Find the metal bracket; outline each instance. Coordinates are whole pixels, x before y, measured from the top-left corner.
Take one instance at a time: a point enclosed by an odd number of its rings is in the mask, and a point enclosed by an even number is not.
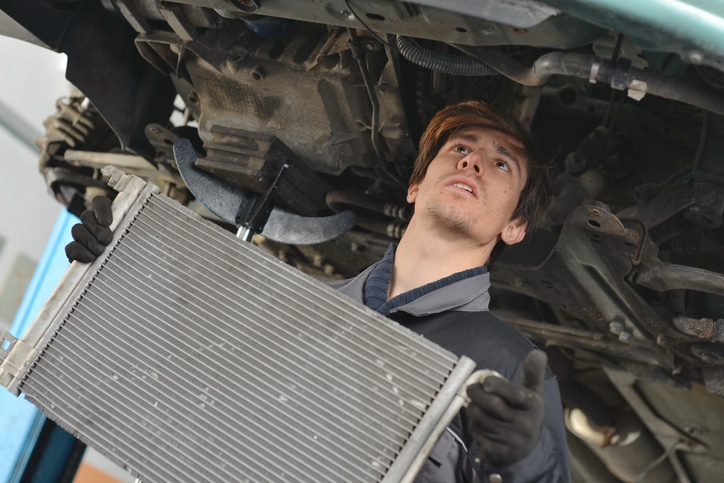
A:
[[[664,448],[673,447],[678,450],[696,453],[703,453],[707,450],[707,446],[701,442],[682,432],[657,416],[652,408],[635,388],[636,376],[604,366],[604,370],[617,389],[635,411],[654,436]],[[674,451],[668,459],[681,482],[691,483],[690,477],[679,456]]]
[[[242,214],[247,211],[244,206],[240,206],[239,212],[237,213],[236,224],[241,226],[237,235],[246,241],[250,241],[254,232],[262,232],[270,216],[273,209],[272,200],[274,193],[277,189],[279,181],[289,166],[286,162],[281,168],[273,181],[263,196],[255,201],[252,213],[246,216]]]
[[[173,148],[174,156],[180,173],[191,192],[200,203],[222,219],[239,227],[239,211],[247,210],[252,214],[246,217],[247,225],[240,228],[250,228],[249,232],[260,227],[249,226],[256,210],[257,196],[223,182],[206,172],[198,169],[194,165],[197,159],[197,154],[191,142],[182,138],[175,142]],[[268,239],[282,243],[303,245],[319,243],[333,239],[351,229],[356,224],[356,215],[349,211],[326,217],[305,217],[290,213],[274,205],[269,211],[268,218],[259,231]],[[278,181],[285,169],[281,169],[277,177]],[[271,198],[271,191],[266,196],[268,203]],[[239,236],[251,236],[244,232]],[[269,188],[274,189],[276,182]],[[266,209],[259,212],[260,216]]]
[[[3,332],[0,336],[0,384],[4,387],[8,387],[20,370],[36,357],[37,351],[12,335],[8,332]]]

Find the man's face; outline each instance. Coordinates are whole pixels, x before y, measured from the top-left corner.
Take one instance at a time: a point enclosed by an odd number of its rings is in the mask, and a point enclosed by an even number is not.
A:
[[[415,204],[416,216],[429,217],[428,221],[450,232],[450,236],[464,236],[481,245],[495,244],[500,239],[509,244],[517,243],[525,236],[526,223],[512,217],[527,179],[527,160],[517,154],[519,145],[511,138],[497,131],[480,128],[470,128],[461,131],[447,141],[430,164],[423,180],[409,186],[407,201]]]

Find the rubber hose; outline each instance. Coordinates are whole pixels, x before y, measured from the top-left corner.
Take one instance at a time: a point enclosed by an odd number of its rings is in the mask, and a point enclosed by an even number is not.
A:
[[[535,61],[532,67],[524,66],[506,54],[496,49],[453,45],[457,49],[474,57],[490,66],[495,66],[496,71],[508,78],[526,86],[543,86],[554,75],[560,75],[587,79],[592,82],[599,82],[607,84],[618,90],[628,89],[638,80],[643,88],[643,93],[688,104],[705,110],[724,115],[724,97],[720,91],[706,86],[697,86],[683,80],[664,77],[656,73],[599,59],[590,55],[565,52],[554,52],[545,54]]]
[[[397,35],[397,46],[401,55],[409,61],[421,67],[451,75],[470,76],[489,76],[500,75],[496,71],[485,64],[469,56],[455,56],[432,50],[421,46],[414,40],[408,37]]]

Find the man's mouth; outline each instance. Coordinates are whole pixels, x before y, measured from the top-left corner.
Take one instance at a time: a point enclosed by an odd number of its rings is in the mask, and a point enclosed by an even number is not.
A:
[[[457,183],[453,183],[452,186],[465,190],[471,193],[472,194],[474,193],[473,188],[468,185],[462,183],[456,182]]]

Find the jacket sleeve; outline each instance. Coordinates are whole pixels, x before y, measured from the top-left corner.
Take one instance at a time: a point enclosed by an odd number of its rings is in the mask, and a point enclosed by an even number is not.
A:
[[[494,474],[500,475],[502,483],[524,483],[535,482],[558,483],[571,483],[571,478],[561,400],[557,380],[552,377],[545,380],[544,385],[544,393],[545,411],[542,431],[538,443],[530,453],[520,461],[503,468],[485,468],[480,470],[485,476],[481,479],[486,482],[497,480],[490,477]]]

